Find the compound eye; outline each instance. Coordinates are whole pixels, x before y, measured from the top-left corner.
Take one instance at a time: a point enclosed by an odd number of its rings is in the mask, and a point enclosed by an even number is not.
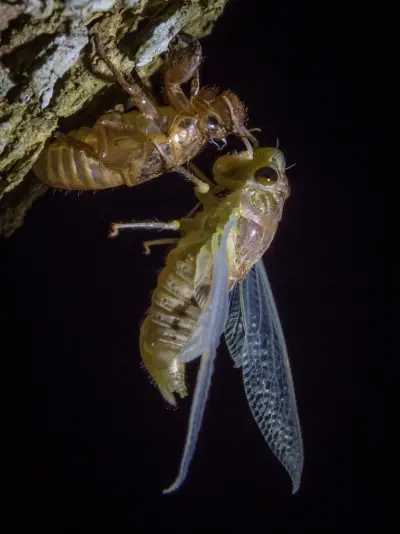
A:
[[[278,178],[278,175],[276,171],[271,167],[262,167],[255,172],[254,177],[257,183],[259,183],[262,185],[271,185],[277,182]]]
[[[215,132],[216,131],[220,128],[219,123],[216,117],[212,115],[211,115],[207,117],[207,126],[208,130]]]

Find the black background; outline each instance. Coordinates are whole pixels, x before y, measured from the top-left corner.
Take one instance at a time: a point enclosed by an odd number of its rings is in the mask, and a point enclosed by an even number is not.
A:
[[[305,448],[305,465],[301,490],[293,497],[288,476],[267,448],[247,407],[239,370],[235,370],[223,344],[220,350],[201,435],[187,481],[179,492],[168,497],[160,494],[176,475],[186,430],[190,400],[184,400],[176,411],[167,408],[141,368],[138,347],[139,328],[167,250],[156,246],[149,258],[142,254],[141,242],[152,236],[131,232],[111,241],[107,237],[110,221],[150,219],[168,220],[184,215],[193,204],[191,186],[173,174],[136,188],[82,194],[49,192],[35,204],[21,229],[1,245],[2,280],[6,282],[4,333],[11,333],[11,346],[2,352],[14,378],[7,404],[10,421],[3,435],[11,453],[4,457],[5,468],[11,469],[4,486],[10,498],[13,524],[57,532],[68,526],[87,532],[106,525],[114,531],[140,530],[169,531],[223,530],[244,531],[296,531],[313,527],[324,530],[370,525],[379,508],[376,487],[373,482],[377,436],[370,427],[375,415],[374,394],[367,375],[373,364],[368,304],[370,290],[379,289],[370,276],[371,260],[366,261],[367,247],[373,248],[378,222],[367,220],[370,188],[366,171],[367,143],[360,136],[363,126],[363,63],[366,55],[361,26],[344,6],[231,1],[211,36],[203,40],[201,83],[235,91],[249,108],[249,127],[261,127],[260,140],[264,146],[275,145],[277,138],[289,164],[297,163],[288,173],[292,189],[278,234],[265,259],[287,341],[296,390]],[[217,153],[211,145],[196,161],[209,172]],[[189,383],[193,386],[197,362],[189,370]]]

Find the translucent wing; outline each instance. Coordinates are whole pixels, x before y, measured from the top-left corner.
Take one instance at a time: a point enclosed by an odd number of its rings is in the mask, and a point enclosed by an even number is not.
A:
[[[188,362],[201,355],[201,359],[194,392],[185,444],[178,475],[172,485],[163,491],[164,495],[177,490],[185,480],[195,449],[198,436],[201,426],[207,400],[218,346],[227,321],[229,307],[227,240],[230,230],[236,225],[236,220],[232,219],[225,226],[220,245],[216,245],[214,251],[212,283],[208,303],[202,312],[197,326],[181,355],[182,361]],[[213,235],[213,239],[217,240],[217,235]]]
[[[235,363],[235,367],[242,367],[243,351],[243,346],[245,338],[244,331],[244,324],[241,311],[241,300],[240,302],[241,285],[237,283],[230,292],[230,300],[229,313],[224,332],[226,343],[229,349],[230,354]]]
[[[230,315],[225,327],[225,338],[230,353],[237,367],[242,366],[245,392],[254,417],[264,437],[271,449],[291,476],[294,494],[299,488],[303,464],[303,447],[294,390],[284,337],[271,289],[262,260],[259,260],[242,283],[237,284],[231,294],[230,305]]]

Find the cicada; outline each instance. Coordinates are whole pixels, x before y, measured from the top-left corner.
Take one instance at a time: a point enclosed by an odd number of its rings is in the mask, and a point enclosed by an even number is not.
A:
[[[140,349],[143,362],[163,396],[169,403],[175,405],[175,394],[186,397],[185,365],[200,356],[200,363],[192,402],[185,446],[177,478],[163,493],[170,493],[178,489],[185,480],[194,453],[210,387],[217,350],[223,333],[228,349],[236,367],[242,368],[245,393],[254,418],[270,448],[291,476],[293,493],[299,489],[303,464],[303,446],[290,367],[283,332],[262,258],[276,233],[289,190],[283,153],[276,148],[261,148],[220,157],[212,168],[216,185],[206,195],[198,195],[203,209],[190,217],[168,223],[114,223],[113,236],[121,229],[151,227],[181,230],[182,236],[169,253],[151,300],[151,307],[141,327],[140,336]],[[172,240],[157,240],[153,244],[164,243]]]
[[[201,45],[192,35],[181,34],[175,47],[171,48],[165,63],[164,86],[168,106],[157,106],[155,99],[143,85],[138,74],[134,72],[136,83],[128,83],[104,52],[98,35],[96,39],[98,52],[124,90],[129,94],[137,110],[124,113],[112,111],[101,116],[91,128],[83,127],[66,135],[58,133],[58,138],[45,146],[33,168],[37,177],[49,186],[62,189],[97,190],[125,185],[132,186],[145,182],[166,172],[177,170],[203,150],[207,143],[226,142],[225,137],[231,132],[247,140],[253,136],[245,127],[246,109],[235,94],[229,91],[221,92],[212,88],[200,88],[198,72],[202,57]],[[185,94],[181,85],[192,79],[190,99]],[[193,178],[200,191],[206,192],[209,186]],[[190,180],[194,176],[186,175]]]

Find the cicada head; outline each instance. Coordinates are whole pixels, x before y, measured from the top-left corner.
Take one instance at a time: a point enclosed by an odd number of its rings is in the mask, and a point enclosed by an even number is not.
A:
[[[241,136],[243,134],[242,130],[246,121],[246,108],[240,101],[236,95],[229,91],[221,93],[216,89],[212,88],[203,88],[193,100],[193,104],[199,114],[199,127],[203,134],[213,140],[219,140],[223,139],[229,134],[234,133]]]
[[[213,173],[215,181],[220,185],[230,190],[242,189],[246,186],[253,187],[262,194],[278,191],[283,194],[286,199],[289,195],[289,185],[285,171],[285,159],[283,153],[279,150],[275,148],[263,148],[258,149],[254,152],[245,151],[235,154],[226,155],[218,158],[213,168]]]
[[[253,158],[249,160],[246,169],[246,182],[243,189],[243,209],[249,209],[255,212],[261,218],[281,217],[284,202],[288,197],[290,193],[290,189],[285,170],[286,168],[285,159],[283,154],[278,148],[263,148],[255,151]]]
[[[249,164],[249,170],[255,182],[260,185],[268,188],[268,190],[278,190],[285,193],[286,197],[289,195],[289,183],[285,172],[286,170],[286,164],[284,155],[278,148],[262,148],[255,151],[254,156]]]

